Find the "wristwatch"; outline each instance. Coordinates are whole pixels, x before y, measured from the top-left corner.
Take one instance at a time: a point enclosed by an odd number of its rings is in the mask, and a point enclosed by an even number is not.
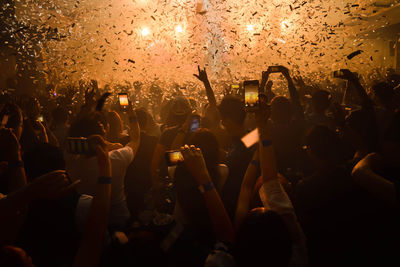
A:
[[[210,191],[215,188],[215,187],[212,181],[210,181],[206,183],[201,185],[198,187],[199,191],[203,194],[209,191]]]

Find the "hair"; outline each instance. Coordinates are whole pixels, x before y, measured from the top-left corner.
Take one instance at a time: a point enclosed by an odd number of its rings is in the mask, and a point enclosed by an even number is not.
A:
[[[241,225],[237,233],[234,249],[234,255],[237,262],[238,266],[259,266],[260,262],[265,262],[266,266],[284,267],[289,266],[290,259],[292,254],[292,243],[289,231],[281,217],[276,213],[272,211],[267,211],[263,208],[258,208],[251,211],[247,216]]]
[[[281,96],[277,96],[276,98],[275,96],[271,102],[271,118],[274,122],[278,122],[278,123],[282,122],[287,123],[291,121],[293,115],[293,111],[290,100],[285,97]]]
[[[136,112],[137,120],[138,118],[138,123],[140,127],[140,129],[145,129],[147,125],[147,122],[148,118],[150,115],[145,108],[140,108],[135,111]]]
[[[60,148],[50,144],[46,143],[40,143],[42,144],[37,144],[31,149],[27,151],[24,155],[24,164],[26,173],[29,181],[31,181],[36,178],[47,173],[57,170],[65,170],[65,162],[63,153]]]
[[[242,102],[239,98],[232,96],[228,95],[223,98],[219,106],[219,110],[221,115],[221,118],[224,120],[229,119],[234,122],[240,125],[243,125],[246,117],[246,113]]]
[[[6,114],[8,117],[8,121],[5,127],[8,128],[16,129],[23,124],[23,118],[22,111],[19,107],[19,106],[13,103],[8,103],[6,104],[5,104],[0,113],[0,119],[2,119]]]
[[[325,112],[328,108],[330,104],[330,93],[324,90],[318,90],[312,94],[312,106],[314,110],[320,113],[321,113]]]
[[[72,123],[71,128],[70,126],[69,136],[72,137],[84,137],[88,138],[92,135],[99,135],[103,136],[105,135],[105,131],[104,126],[94,115],[91,116],[82,118]]]
[[[122,130],[122,122],[120,117],[118,113],[114,111],[110,111],[106,113],[107,124],[108,124],[110,128],[110,132],[112,129],[112,132],[116,131],[121,132]]]
[[[306,135],[305,140],[305,144],[309,146],[311,153],[319,159],[324,160],[329,160],[338,162],[344,158],[344,148],[342,143],[337,134],[325,126],[319,125],[315,125],[310,129]]]
[[[392,101],[394,95],[394,91],[392,85],[391,85],[387,82],[377,82],[372,86],[372,90],[379,101],[380,102],[385,106],[390,105],[390,104]]]
[[[17,267],[27,267],[25,260],[25,259],[22,258],[22,249],[12,246],[6,245],[4,245],[0,247],[0,266]]]
[[[179,201],[180,205],[189,225],[195,228],[196,233],[201,233],[208,234],[212,233],[212,229],[211,224],[203,198],[200,192],[199,192],[197,183],[185,166],[183,164],[177,166],[175,174],[175,183],[177,198]],[[198,129],[191,137],[188,143],[197,147],[200,148],[204,157],[207,168],[212,179],[215,182],[218,177],[218,156],[219,148],[217,140],[213,133],[205,129]]]
[[[67,122],[68,118],[68,111],[64,108],[60,106],[57,106],[52,112],[52,117],[55,123],[60,124],[65,124]]]

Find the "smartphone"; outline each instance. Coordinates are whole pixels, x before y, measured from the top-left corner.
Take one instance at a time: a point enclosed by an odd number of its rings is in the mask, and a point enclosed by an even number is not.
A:
[[[95,150],[92,147],[89,142],[87,138],[81,137],[75,138],[71,137],[67,137],[67,152],[71,154],[87,155],[92,156],[96,154]]]
[[[270,73],[277,73],[281,72],[281,70],[279,66],[270,66],[268,69]]]
[[[259,105],[259,81],[257,80],[250,80],[248,81],[244,81],[243,85],[244,87],[245,107],[247,111],[253,111],[257,109]]]
[[[338,70],[333,72],[333,76],[336,78],[343,78],[344,76],[344,74],[342,70]]]
[[[183,162],[183,160],[184,160],[181,152],[177,150],[173,150],[175,151],[166,151],[165,154],[165,158],[168,166],[174,166],[178,164],[179,162]]]
[[[259,140],[259,132],[257,127],[256,129],[252,131],[246,135],[241,139],[242,143],[248,148],[252,146],[258,142]]]
[[[190,125],[190,132],[196,132],[200,127],[200,116],[198,115],[194,115],[191,120]]]
[[[119,103],[122,110],[126,110],[127,109],[129,105],[128,94],[126,93],[120,93],[118,94],[119,98]]]
[[[44,119],[43,115],[40,115],[37,120],[40,122],[44,122]]]

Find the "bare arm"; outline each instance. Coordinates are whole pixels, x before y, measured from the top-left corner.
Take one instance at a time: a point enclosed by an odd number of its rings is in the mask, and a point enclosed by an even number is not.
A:
[[[235,229],[238,229],[250,210],[250,206],[251,198],[253,194],[254,187],[257,181],[257,177],[259,161],[259,154],[258,150],[254,153],[253,158],[246,171],[241,187],[235,214],[235,222],[234,220]]]
[[[223,241],[233,243],[234,239],[234,229],[221,199],[214,186],[213,188],[203,192],[203,195],[212,224],[218,241]],[[200,149],[193,146],[190,147],[186,145],[181,149],[184,159],[185,164],[191,173],[195,178],[199,186],[202,186],[211,182],[211,177],[210,177],[207,169]]]
[[[94,267],[99,265],[105,231],[107,227],[110,208],[111,188],[111,165],[108,152],[103,150],[102,146],[97,146],[97,152],[100,174],[101,176],[110,178],[109,183],[97,183],[93,200],[92,201],[82,241],[76,256],[75,257],[73,267]]]
[[[195,77],[201,81],[202,81],[206,90],[207,97],[210,105],[214,106],[218,105],[216,103],[216,99],[212,88],[210,83],[208,79],[207,73],[205,67],[202,71],[200,68],[200,66],[198,66],[198,74],[194,74]]]

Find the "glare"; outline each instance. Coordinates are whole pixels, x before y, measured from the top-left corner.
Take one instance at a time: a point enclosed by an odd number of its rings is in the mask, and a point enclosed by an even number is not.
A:
[[[143,30],[141,31],[142,35],[142,36],[146,36],[150,34],[150,32],[149,28],[145,27],[141,29]]]
[[[249,25],[246,26],[247,30],[250,31],[254,31],[254,26],[249,24]]]
[[[183,31],[183,29],[181,25],[177,25],[179,26],[176,26],[175,30],[177,31],[175,32],[182,33]]]

